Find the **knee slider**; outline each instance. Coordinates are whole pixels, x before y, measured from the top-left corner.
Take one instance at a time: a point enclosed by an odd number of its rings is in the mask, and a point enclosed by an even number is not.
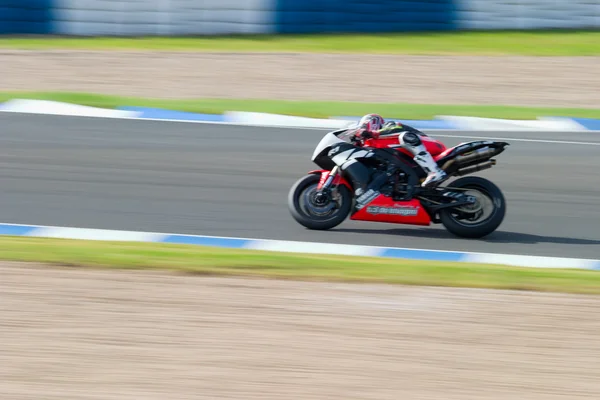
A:
[[[406,133],[402,133],[399,137],[399,140],[400,144],[407,144],[411,146],[418,146],[422,144],[422,142],[420,138],[417,134],[410,132],[404,132]]]

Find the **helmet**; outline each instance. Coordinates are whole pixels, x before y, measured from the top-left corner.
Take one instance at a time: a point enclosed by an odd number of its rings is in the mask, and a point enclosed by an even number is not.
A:
[[[377,114],[368,114],[363,116],[357,125],[362,129],[364,129],[370,132],[376,131],[380,130],[383,126],[385,122],[381,116]]]

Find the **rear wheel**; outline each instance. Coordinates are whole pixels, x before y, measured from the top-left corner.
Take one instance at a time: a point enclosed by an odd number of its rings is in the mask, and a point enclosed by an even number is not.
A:
[[[299,179],[290,190],[288,197],[288,207],[293,218],[300,224],[309,229],[316,230],[328,230],[342,223],[350,213],[352,205],[352,196],[350,191],[346,186],[342,185],[331,187],[330,193],[326,194],[320,194],[317,190],[318,184],[321,176],[312,174]]]
[[[488,180],[480,177],[466,177],[457,180],[451,184],[449,189],[454,188],[460,189],[460,192],[475,199],[475,203],[471,205],[447,209],[440,210],[440,220],[447,230],[457,236],[468,238],[481,238],[490,234],[496,230],[502,223],[506,213],[506,201],[501,191],[495,184]]]

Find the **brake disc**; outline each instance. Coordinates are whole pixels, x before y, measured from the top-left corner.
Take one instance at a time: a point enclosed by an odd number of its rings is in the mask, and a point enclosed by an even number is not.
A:
[[[316,199],[317,192],[314,188],[313,190],[307,190],[304,194],[305,205],[309,209],[312,214],[319,216],[324,216],[330,213],[337,205],[335,200],[333,196],[331,196],[330,201],[321,206],[322,205],[317,204]]]
[[[474,214],[479,212],[483,210],[483,206],[481,201],[479,197],[478,196],[466,195],[462,195],[467,199],[465,200],[470,201],[473,203],[467,205],[461,206],[456,208],[456,210],[466,213],[470,214]]]

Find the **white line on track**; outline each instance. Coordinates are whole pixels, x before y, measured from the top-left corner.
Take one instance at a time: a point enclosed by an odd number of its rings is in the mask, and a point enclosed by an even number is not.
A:
[[[435,137],[462,138],[473,139],[491,139],[508,141],[529,142],[539,143],[558,144],[584,145],[596,146],[600,146],[600,142],[590,142],[568,141],[549,140],[541,139],[534,139],[512,138],[505,138],[493,136],[477,136],[455,135],[433,134],[430,136]]]
[[[282,125],[269,125],[265,126],[259,125],[252,125],[241,122],[206,121],[171,119],[165,119],[143,118],[134,117],[78,115],[67,115],[44,113],[3,110],[0,110],[0,113],[28,114],[71,117],[76,118],[99,118],[116,120],[145,121],[167,123],[187,123],[211,125],[227,125],[254,128],[281,129],[309,130],[326,132],[332,130],[327,128],[309,127],[302,127]],[[435,132],[448,132],[448,129],[429,129],[424,132],[431,132],[432,137],[462,138],[469,139],[489,139],[519,142],[525,142],[570,145],[600,146],[600,142],[561,141],[556,140],[513,138],[506,138],[494,136],[475,136],[442,134],[438,134]],[[567,131],[567,133],[578,133],[589,134],[600,133],[595,131]],[[537,133],[542,133],[542,131],[531,131]],[[550,131],[546,133],[558,133]],[[457,132],[462,132],[458,129]]]

